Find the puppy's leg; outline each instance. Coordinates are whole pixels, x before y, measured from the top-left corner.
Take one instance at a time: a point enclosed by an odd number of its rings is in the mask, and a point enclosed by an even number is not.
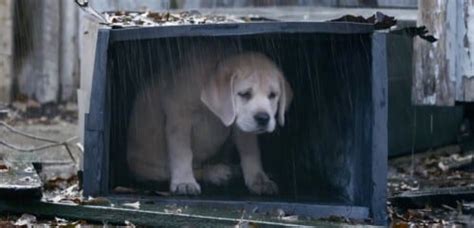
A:
[[[238,150],[240,155],[241,165],[242,170],[245,182],[248,188],[251,192],[259,195],[264,194],[278,194],[278,188],[276,184],[271,180],[268,177],[263,170],[261,162],[259,146],[258,147],[257,135],[243,132],[237,129],[236,129],[234,133],[234,141]]]
[[[191,129],[192,125],[189,118],[180,118],[179,114],[172,117],[168,118],[166,124],[166,131],[168,148],[171,179],[170,186],[170,191],[175,194],[184,195],[196,195],[201,193],[200,185],[197,182],[194,176],[192,166],[193,154],[191,148]]]
[[[228,165],[222,164],[218,164],[214,165],[210,165],[205,167],[203,171],[202,179],[206,182],[211,183],[218,186],[226,184],[232,176],[232,172],[230,167]]]

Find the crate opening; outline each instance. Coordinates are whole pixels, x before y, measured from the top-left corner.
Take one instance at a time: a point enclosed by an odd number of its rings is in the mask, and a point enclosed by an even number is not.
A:
[[[235,36],[165,38],[112,42],[108,48],[107,109],[108,121],[106,125],[108,131],[106,149],[109,159],[109,186],[111,190],[118,186],[137,188],[155,191],[168,191],[169,183],[155,183],[147,181],[137,181],[131,174],[126,162],[127,132],[133,102],[139,90],[160,76],[160,69],[168,67],[178,67],[174,60],[187,52],[183,47],[203,40],[225,43],[246,51],[255,51],[263,53],[272,59],[280,68],[293,89],[294,97],[288,112],[285,127],[278,127],[274,132],[260,135],[259,141],[264,169],[270,177],[278,185],[280,193],[276,196],[257,197],[249,193],[240,174],[224,186],[215,186],[200,182],[202,192],[199,199],[245,200],[316,203],[367,206],[370,199],[370,180],[372,127],[371,34],[293,33],[289,34],[275,33],[273,34],[245,35]],[[238,154],[234,147],[232,154],[232,165],[240,172]]]

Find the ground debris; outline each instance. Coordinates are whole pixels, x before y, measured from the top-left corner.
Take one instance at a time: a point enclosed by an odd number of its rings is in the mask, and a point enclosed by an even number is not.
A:
[[[7,114],[2,120],[10,124],[22,123],[33,124],[43,124],[47,125],[59,123],[64,122],[73,123],[77,123],[78,116],[77,112],[78,106],[74,103],[64,103],[60,104],[54,103],[49,103],[41,104],[33,100],[29,99],[21,99],[10,103],[12,104],[7,107],[3,109],[7,110]]]
[[[123,203],[122,206],[125,207],[136,209],[140,209],[140,202],[138,201],[131,203]]]
[[[448,157],[442,157],[440,162],[439,160],[438,166],[441,170],[446,172],[447,171],[452,169],[461,168],[472,164],[474,156],[473,154],[469,154],[464,156],[459,154],[453,154]]]
[[[460,213],[456,210],[451,210],[454,208],[446,207],[434,207],[432,208],[428,206],[424,208],[418,209],[406,209],[396,208],[390,205],[389,204],[388,209],[390,221],[390,227],[472,227],[473,224],[472,221],[474,217],[471,215],[467,215]]]
[[[112,206],[112,203],[107,198],[101,197],[94,197],[96,198],[91,197],[87,198],[87,199],[80,202],[79,203],[79,204],[84,205],[104,206]]]
[[[108,12],[103,13],[106,24],[114,28],[131,27],[144,27],[161,26],[184,25],[207,24],[236,23],[244,23],[256,21],[273,21],[272,19],[261,17],[254,15],[242,16],[207,14],[201,14],[199,11],[193,10],[192,11],[170,12],[171,11],[161,12],[153,12],[149,11],[143,12],[130,12],[126,11]]]
[[[394,17],[388,16],[380,12],[376,12],[375,14],[367,18],[361,17],[363,16],[346,15],[336,19],[330,21],[339,22],[352,22],[359,23],[370,24],[374,25],[375,29],[388,29],[397,24],[397,20]]]
[[[474,172],[463,168],[472,165],[472,154],[462,152],[459,146],[450,146],[418,154],[412,157],[410,156],[402,157],[390,160],[389,163],[388,184],[389,196],[395,196],[408,191],[414,191],[452,187],[469,187],[474,186]]]
[[[13,224],[16,226],[30,226],[35,223],[37,221],[35,216],[33,215],[28,214],[24,214]]]
[[[83,204],[83,203],[88,201],[90,199],[84,199],[82,195],[82,191],[79,186],[79,182],[77,176],[73,176],[67,179],[59,178],[52,179],[44,181],[43,201],[57,203]]]
[[[474,173],[469,167],[472,163],[471,152],[463,152],[460,146],[454,145],[427,151],[427,152],[397,158],[389,160],[388,189],[390,202],[388,204],[388,212],[392,227],[474,227],[474,214],[471,210],[471,203],[465,201],[473,197],[474,181]]]
[[[183,211],[187,209],[187,206],[181,207],[183,206],[179,206],[176,204],[169,204],[168,206],[167,204],[164,210],[165,213],[179,214],[183,213]]]

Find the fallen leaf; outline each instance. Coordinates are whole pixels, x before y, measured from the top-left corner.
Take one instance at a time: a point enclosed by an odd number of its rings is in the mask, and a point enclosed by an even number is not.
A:
[[[124,194],[137,193],[137,190],[136,189],[125,187],[119,186],[113,189],[114,194],[115,193]]]
[[[127,220],[124,221],[124,222],[127,227],[130,227],[135,228],[136,226],[134,224]]]
[[[28,214],[24,214],[13,224],[16,226],[26,226],[26,225],[30,226],[34,223],[36,223],[36,217],[33,215]]]
[[[7,165],[3,162],[0,162],[0,172],[7,172],[9,169]]]
[[[292,222],[298,221],[299,218],[298,215],[293,215],[289,216],[285,216],[281,217],[281,220]]]
[[[172,194],[170,192],[156,191],[154,191],[154,193],[160,196],[169,196]]]
[[[123,203],[122,206],[131,208],[138,209],[140,208],[140,203],[138,200],[137,202],[131,203]]]
[[[83,201],[82,204],[85,205],[92,205],[103,206],[107,206],[111,205],[111,203],[108,199],[101,197],[94,198],[90,197],[89,198],[89,199]]]

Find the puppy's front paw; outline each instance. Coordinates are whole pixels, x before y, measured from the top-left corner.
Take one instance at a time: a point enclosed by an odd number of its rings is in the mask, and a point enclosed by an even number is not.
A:
[[[262,195],[271,195],[278,194],[278,186],[263,173],[257,173],[257,174],[253,176],[250,180],[246,181],[248,189],[253,193],[255,194]]]
[[[201,189],[199,184],[198,183],[194,181],[195,182],[185,182],[171,183],[170,189],[171,193],[175,194],[176,195],[198,195],[201,193]]]
[[[218,186],[226,184],[231,177],[232,176],[232,172],[229,166],[222,164],[216,164],[218,165],[213,165],[205,168],[204,173],[204,181],[211,183]]]

